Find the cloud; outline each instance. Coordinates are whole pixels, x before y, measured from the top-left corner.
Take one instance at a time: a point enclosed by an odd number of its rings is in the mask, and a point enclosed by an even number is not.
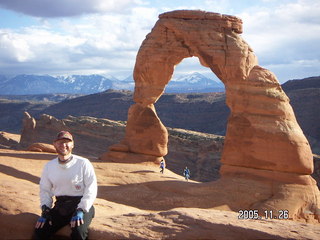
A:
[[[0,29],[0,48],[1,52],[0,59],[1,69],[1,74],[7,74],[14,70],[15,74],[25,73],[40,74],[51,74],[55,75],[76,73],[77,74],[108,73],[113,72],[115,75],[117,71],[121,73],[121,77],[126,77],[131,74],[135,63],[135,57],[138,51],[140,45],[157,20],[158,16],[156,9],[150,8],[138,7],[131,9],[130,14],[124,15],[115,13],[111,14],[94,14],[83,16],[76,21],[68,18],[40,21],[38,25],[12,30],[4,29]],[[10,61],[11,67],[6,65]]]
[[[0,6],[7,9],[29,15],[37,17],[47,17],[51,18],[58,17],[65,17],[76,16],[91,13],[95,13],[116,12],[120,13],[126,11],[126,10],[139,4],[142,2],[138,0],[74,0],[12,0],[3,0],[0,2]]]
[[[282,83],[288,80],[307,78],[305,77],[319,76],[320,74],[319,69],[320,63],[320,59],[315,59],[317,60],[305,60],[291,61],[290,63],[282,64],[272,64],[264,66],[268,69],[272,69],[272,70],[276,75],[281,83]]]
[[[320,56],[319,44],[320,40],[320,7],[320,1],[308,0],[299,0],[293,3],[289,1],[288,3],[270,7],[254,7],[240,14],[244,24],[244,30],[243,37],[253,49],[259,60],[259,64],[275,72],[281,81],[287,80],[298,76],[303,77],[302,74],[306,77],[314,75],[320,75],[320,66],[319,62]],[[310,65],[304,63],[311,63],[315,70],[311,70]]]
[[[32,54],[32,53],[26,41],[9,33],[1,32],[0,33],[0,49],[1,55],[0,62],[4,63],[23,62],[28,60]]]
[[[166,2],[160,1],[134,0],[116,0],[112,1],[100,0],[32,0],[28,1],[8,0],[0,0],[0,6],[37,17],[33,24],[23,28],[9,29],[0,29],[0,73],[20,74],[21,73],[58,75],[63,74],[77,74],[106,73],[121,78],[132,74],[136,55],[142,42],[151,30],[158,19],[158,14],[180,8],[187,3],[181,0]],[[209,0],[201,1],[190,1],[190,5],[183,7],[236,15],[242,18],[244,23],[244,30],[243,37],[253,49],[259,60],[261,66],[269,69],[275,73],[281,81],[299,76],[308,77],[312,75],[320,75],[320,53],[318,43],[320,39],[320,2],[313,0],[282,1],[274,0],[263,0],[269,5],[261,5],[261,1],[244,0],[252,3],[251,7],[241,8],[243,1]],[[206,68],[200,66],[198,59],[187,59],[177,66],[175,73],[179,72],[184,73],[194,71],[205,72]],[[154,2],[163,4],[155,6]]]
[[[255,8],[248,12],[240,14],[240,16],[244,22],[244,37],[257,53],[258,52],[267,57],[272,51],[277,53],[278,56],[285,60],[286,56],[291,57],[294,55],[301,56],[301,53],[305,53],[306,47],[307,47],[311,50],[316,47],[316,42],[319,42],[320,38],[320,34],[316,34],[320,31],[320,1],[302,0],[295,3],[280,5],[278,7],[270,9],[266,8]],[[310,51],[314,53],[308,56],[310,57],[316,57],[317,51]]]

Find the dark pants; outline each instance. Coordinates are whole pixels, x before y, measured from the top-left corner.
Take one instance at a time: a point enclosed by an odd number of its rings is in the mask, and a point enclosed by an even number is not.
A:
[[[60,229],[65,226],[69,224],[74,212],[75,212],[78,204],[81,198],[67,197],[63,197],[59,199],[58,197],[54,208],[50,210],[50,214],[52,219],[52,224],[51,226],[47,220],[43,228],[35,229],[34,238],[38,240],[49,240],[51,236],[52,236]],[[95,212],[93,205],[88,212],[84,213],[84,218],[83,216],[84,223],[79,226],[72,228],[71,239],[78,240],[83,240],[87,239],[88,233],[88,228],[94,216]]]

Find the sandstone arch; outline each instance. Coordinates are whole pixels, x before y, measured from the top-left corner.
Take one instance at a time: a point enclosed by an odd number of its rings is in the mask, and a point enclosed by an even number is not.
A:
[[[146,37],[141,46],[137,55],[134,71],[135,88],[134,95],[135,104],[130,107],[128,114],[128,120],[125,137],[121,143],[110,147],[109,156],[116,158],[136,159],[136,155],[142,160],[157,161],[167,154],[168,133],[158,117],[154,105],[164,91],[166,84],[170,81],[175,66],[185,58],[194,56],[198,57],[202,65],[211,69],[225,85],[227,98],[226,102],[231,111],[228,121],[227,131],[224,149],[221,161],[223,165],[221,169],[222,176],[237,177],[245,175],[252,178],[267,179],[283,184],[299,184],[308,186],[303,196],[304,200],[292,209],[292,215],[296,214],[300,211],[303,204],[317,210],[319,206],[318,200],[319,192],[315,186],[315,182],[310,176],[313,170],[312,153],[309,144],[297,122],[287,97],[274,74],[258,65],[257,59],[249,45],[241,38],[242,22],[239,18],[232,16],[200,11],[179,10],[162,14],[152,30]],[[279,190],[272,193],[272,197],[253,201],[251,206],[261,209],[276,209],[283,206],[284,202],[279,200]]]
[[[152,32],[147,35],[138,52],[134,71],[135,87],[134,98],[135,104],[130,109],[128,115],[128,123],[124,145],[125,151],[159,157],[165,156],[167,152],[167,132],[157,115],[153,104],[158,100],[164,91],[166,84],[170,81],[175,66],[185,58],[194,56],[198,57],[202,65],[210,68],[226,86],[227,104],[231,111],[222,161],[225,165],[252,167],[252,168],[309,174],[313,172],[312,154],[308,143],[297,123],[288,98],[283,91],[275,76],[269,71],[258,66],[258,61],[250,47],[239,35],[242,31],[242,21],[237,17],[199,11],[182,10],[161,14]]]

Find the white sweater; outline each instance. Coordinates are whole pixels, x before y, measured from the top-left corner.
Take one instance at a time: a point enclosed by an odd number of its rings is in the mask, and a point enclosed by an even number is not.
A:
[[[83,196],[79,204],[78,203],[78,208],[82,208],[84,211],[88,212],[92,205],[97,195],[97,181],[93,166],[89,160],[85,158],[76,155],[72,155],[73,159],[65,164],[60,164],[58,158],[56,158],[48,162],[44,167],[40,182],[40,198],[41,206],[45,204],[47,206],[51,208],[53,204],[53,196]]]

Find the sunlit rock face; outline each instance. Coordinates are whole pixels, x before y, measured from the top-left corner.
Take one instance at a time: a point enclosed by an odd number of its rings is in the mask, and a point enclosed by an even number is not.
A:
[[[241,37],[242,29],[242,20],[237,17],[202,11],[179,10],[161,14],[153,29],[146,37],[141,46],[137,55],[134,71],[135,88],[134,95],[135,104],[129,110],[125,137],[119,144],[112,148],[109,156],[131,156],[132,161],[142,159],[156,162],[167,154],[168,134],[161,121],[157,116],[154,104],[162,95],[174,72],[174,67],[184,59],[193,56],[198,57],[201,64],[211,69],[214,74],[224,83],[226,91],[226,103],[231,111],[228,122],[224,148],[221,160],[222,166],[220,172],[222,177],[221,181],[229,181],[233,182],[228,195],[224,199],[228,206],[237,194],[243,199],[238,203],[238,209],[242,206],[240,202],[244,202],[257,209],[275,210],[285,208],[289,210],[291,219],[310,219],[306,212],[312,212],[312,218],[319,219],[319,191],[310,175],[313,171],[313,158],[309,144],[297,122],[288,98],[282,89],[275,75],[270,71],[259,66],[257,58],[250,47]],[[240,179],[250,179],[248,188],[254,188],[255,197],[241,195],[239,191],[244,191]],[[265,185],[263,190],[255,187],[256,181],[264,181]],[[211,187],[216,189],[221,182]],[[296,189],[292,184],[300,184]],[[237,209],[237,205],[232,208]]]
[[[195,56],[199,58],[201,64],[211,69],[221,80],[225,84],[227,98],[226,102],[231,111],[228,123],[226,139],[222,160],[225,165],[238,166],[303,174],[309,174],[313,171],[312,154],[308,143],[296,121],[294,114],[287,97],[274,74],[258,65],[257,59],[249,45],[241,38],[242,28],[242,22],[239,18],[232,16],[200,11],[180,10],[161,14],[158,21],[143,42],[138,52],[134,72],[135,86],[134,99],[136,103],[129,110],[125,141],[129,152],[146,154],[159,157],[167,155],[167,133],[156,113],[156,109],[153,104],[160,98],[172,76],[175,66],[185,58]]]

